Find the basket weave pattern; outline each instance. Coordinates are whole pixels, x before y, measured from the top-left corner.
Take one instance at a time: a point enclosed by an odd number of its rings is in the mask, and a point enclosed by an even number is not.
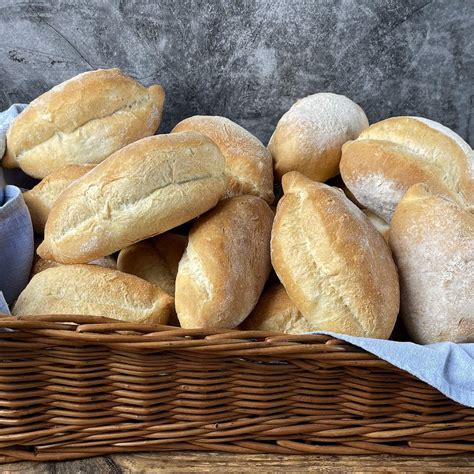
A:
[[[0,327],[12,330],[1,334],[0,351],[0,460],[62,460],[120,452],[178,450],[213,450],[239,453],[322,454],[362,454],[385,453],[416,455],[454,454],[474,450],[474,410],[451,401],[433,388],[372,355],[343,342],[322,335],[292,336],[250,331],[188,330],[163,326],[122,324],[102,318],[70,316],[43,316],[18,319],[10,317],[0,318]]]

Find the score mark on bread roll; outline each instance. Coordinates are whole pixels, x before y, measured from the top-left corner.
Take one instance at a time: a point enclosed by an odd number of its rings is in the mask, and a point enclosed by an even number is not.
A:
[[[62,194],[51,210],[45,229],[45,237],[37,252],[41,257],[64,263],[85,263],[114,252],[146,238],[163,233],[200,215],[216,205],[225,192],[224,158],[215,143],[204,135],[194,132],[183,132],[145,138],[119,150],[79,180],[71,184]]]
[[[12,311],[15,316],[28,315],[57,314],[76,314],[108,317],[128,322],[166,324],[173,299],[159,288],[137,277],[114,270],[93,265],[62,265],[57,267],[47,269],[35,275],[20,295]]]
[[[474,215],[449,199],[430,192],[425,184],[418,184],[411,187],[397,206],[391,225],[389,242],[399,269],[401,292],[401,313],[406,327],[412,339],[418,343],[425,344],[445,341],[460,342],[474,342]]]
[[[182,328],[235,328],[248,316],[256,304],[271,270],[270,257],[270,237],[273,213],[265,201],[255,196],[245,195],[223,200],[211,211],[198,219],[190,231],[188,245],[179,265],[176,282],[175,307]]]
[[[342,191],[311,180],[297,172],[290,172],[284,176],[282,181],[284,196],[279,203],[272,230],[271,253],[273,266],[289,297],[315,330],[324,330],[365,337],[388,338],[393,330],[399,307],[399,288],[397,271],[389,249],[383,238],[370,223],[362,211],[346,198]]]
[[[359,138],[343,146],[340,167],[342,177],[348,188],[362,206],[367,208],[386,221],[390,221],[398,203],[410,186],[419,183],[425,183],[435,192],[451,198],[468,208],[474,209],[474,168],[472,149],[458,135],[440,124],[420,117],[393,117],[374,124],[360,134]]]
[[[273,157],[276,177],[280,179],[286,173],[290,171],[298,171],[316,181],[324,182],[339,173],[339,163],[341,155],[341,147],[346,141],[355,139],[369,124],[366,116],[362,108],[345,96],[329,93],[318,93],[299,100],[281,117],[269,142],[268,147]]]
[[[199,132],[209,137],[217,144],[226,160],[226,173],[228,177],[228,186],[226,197],[247,194],[256,195],[271,204],[274,200],[273,187],[273,165],[271,155],[267,149],[255,136],[239,125],[227,118],[219,116],[193,116],[182,121],[176,125],[172,132],[191,131]]]
[[[52,207],[62,192],[74,181],[78,179],[96,166],[94,165],[68,165],[48,175],[39,183],[30,190],[22,194],[30,213],[34,229],[37,234],[42,234],[50,211]]]
[[[15,120],[7,132],[7,148],[1,165],[7,168],[20,167],[25,173],[36,178],[42,178],[68,164],[97,164],[125,145],[155,133],[161,121],[165,95],[163,88],[157,84],[147,88],[125,75],[118,68],[85,72],[56,86],[33,101]]]

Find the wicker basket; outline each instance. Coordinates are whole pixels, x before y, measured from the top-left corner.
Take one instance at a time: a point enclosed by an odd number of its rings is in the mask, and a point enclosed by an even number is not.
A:
[[[237,453],[324,454],[359,454],[388,453],[412,455],[441,455],[474,451],[474,410],[455,403],[424,383],[372,355],[340,341],[321,335],[292,336],[258,332],[190,330],[161,326],[124,324],[97,317],[59,316],[0,319],[0,326],[13,330],[2,333],[0,344],[0,453],[2,461],[23,460],[63,460],[120,452],[178,450],[207,450]]]

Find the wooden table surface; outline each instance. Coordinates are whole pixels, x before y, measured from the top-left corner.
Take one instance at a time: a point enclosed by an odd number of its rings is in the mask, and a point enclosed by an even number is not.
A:
[[[190,453],[176,452],[174,453],[149,453],[125,455],[115,455],[91,458],[76,461],[41,463],[23,462],[0,465],[0,473],[76,474],[165,473],[229,473],[256,472],[260,473],[275,472],[293,473],[300,472],[324,472],[328,473],[359,472],[474,472],[474,453],[468,455],[429,457],[385,456],[329,456],[311,455],[297,456],[275,455],[241,455],[221,453]]]

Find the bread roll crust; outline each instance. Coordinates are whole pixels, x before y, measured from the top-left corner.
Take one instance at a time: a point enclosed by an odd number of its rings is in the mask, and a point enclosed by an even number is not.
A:
[[[270,287],[264,290],[256,306],[248,318],[241,325],[241,330],[254,330],[274,332],[288,334],[300,334],[313,331],[315,329],[298,310],[294,303],[290,300],[282,284],[276,286]]]
[[[63,264],[50,260],[43,259],[36,256],[34,259],[34,261],[31,272],[31,278],[35,275],[49,268],[57,267],[63,265]],[[115,259],[111,256],[106,256],[92,261],[87,264],[90,265],[95,265],[107,268],[113,269],[117,269],[117,265]]]
[[[279,180],[288,171],[298,171],[316,181],[324,182],[339,173],[339,163],[341,155],[341,147],[346,141],[356,139],[363,130],[368,127],[368,120],[363,110],[355,103],[345,96],[329,93],[318,93],[299,100],[281,117],[269,142],[268,147],[273,157],[275,174]]]
[[[360,209],[345,197],[341,190],[314,182],[297,172],[290,172],[283,177],[284,197],[280,200],[272,230],[271,253],[273,266],[288,295],[315,330],[325,330],[366,337],[388,338],[393,330],[399,307],[399,292],[397,272],[389,249],[383,238],[373,227]]]
[[[165,95],[162,87],[155,85],[147,89],[132,79],[122,74],[119,68],[86,72],[56,86],[33,101],[16,119],[7,132],[7,146],[2,166],[9,168],[18,167],[31,176],[38,178],[42,178],[68,164],[97,164],[123,146],[155,133],[161,121]]]
[[[179,261],[185,250],[187,238],[178,234],[166,233],[161,236],[145,241],[139,242],[122,250],[118,256],[117,267],[120,271],[135,275],[158,286],[167,293],[173,297],[175,293],[175,281],[177,273]]]
[[[39,183],[30,190],[24,193],[23,196],[30,213],[35,233],[42,234],[50,211],[59,196],[72,182],[81,177],[89,171],[94,168],[94,165],[68,165],[56,171],[47,176]]]
[[[396,206],[409,187],[420,182],[426,184],[435,192],[446,196],[469,208],[474,209],[474,183],[472,150],[459,136],[442,125],[429,120],[417,117],[393,117],[372,125],[361,133],[357,140],[346,143],[343,147],[340,169],[345,184],[360,203],[388,222],[390,222]]]
[[[235,328],[247,317],[257,302],[271,269],[269,250],[270,235],[273,214],[266,201],[254,196],[246,195],[222,200],[217,207],[198,220],[190,231],[188,245],[179,265],[176,283],[175,305],[180,323],[183,328],[197,328],[201,327],[220,328]]]
[[[173,299],[157,287],[137,277],[114,270],[93,265],[64,265],[47,269],[35,275],[20,295],[12,311],[15,316],[28,315],[55,314],[75,314],[101,316],[108,317],[128,322],[166,324]]]
[[[40,257],[66,263],[84,263],[112,253],[136,242],[164,232],[196,217],[214,206],[225,193],[224,159],[218,148],[209,138],[194,132],[184,132],[167,135],[159,135],[143,139],[120,150],[92,170],[84,177],[67,188],[52,208],[45,229],[45,239],[38,249]]]
[[[397,206],[391,225],[389,241],[399,269],[401,290],[401,313],[406,327],[413,341],[424,344],[446,341],[459,342],[474,342],[474,215],[449,199],[432,193],[426,185],[420,183],[411,187]]]
[[[239,125],[227,118],[219,116],[193,116],[182,121],[176,125],[172,132],[189,131],[199,132],[211,138],[219,147],[226,160],[226,173],[228,177],[228,185],[226,197],[230,197],[245,194],[256,195],[271,204],[274,200],[273,187],[273,168],[272,157],[268,150],[255,136]]]

